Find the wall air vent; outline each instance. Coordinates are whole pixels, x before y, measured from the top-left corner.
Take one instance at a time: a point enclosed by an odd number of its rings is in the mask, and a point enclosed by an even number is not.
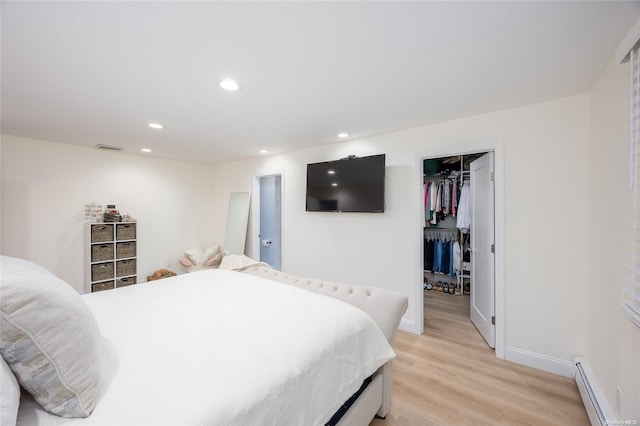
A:
[[[97,147],[95,148],[108,150],[119,151],[124,150],[124,148],[122,147],[109,145],[103,144],[98,144],[94,146]]]

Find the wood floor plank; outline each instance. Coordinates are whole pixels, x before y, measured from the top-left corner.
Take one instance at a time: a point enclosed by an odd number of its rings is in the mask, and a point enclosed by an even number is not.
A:
[[[370,426],[486,425],[588,425],[589,421],[574,380],[539,370],[498,359],[469,320],[469,296],[455,296],[433,291],[425,291],[425,332],[421,337],[400,330],[395,343],[397,357],[393,363],[394,380],[392,409],[386,419],[375,419]]]

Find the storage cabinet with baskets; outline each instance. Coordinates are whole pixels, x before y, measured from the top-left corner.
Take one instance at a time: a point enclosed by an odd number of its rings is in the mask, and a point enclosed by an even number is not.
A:
[[[106,290],[131,285],[137,283],[137,222],[118,222],[116,223],[88,223],[86,231],[87,248],[86,255],[87,259],[86,280],[86,292],[92,292]]]

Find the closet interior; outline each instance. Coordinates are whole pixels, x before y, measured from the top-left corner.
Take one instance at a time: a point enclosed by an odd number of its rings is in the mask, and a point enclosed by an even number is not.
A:
[[[423,230],[424,290],[437,291],[454,295],[470,295],[472,283],[471,276],[472,257],[470,235],[471,218],[470,207],[470,163],[486,153],[469,154],[427,159],[423,160],[424,223]]]

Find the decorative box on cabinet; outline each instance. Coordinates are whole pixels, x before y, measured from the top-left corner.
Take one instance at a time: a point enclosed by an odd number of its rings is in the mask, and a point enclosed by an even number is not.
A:
[[[119,223],[88,223],[86,229],[86,292],[94,292],[132,285],[137,283],[137,222],[121,222]]]

